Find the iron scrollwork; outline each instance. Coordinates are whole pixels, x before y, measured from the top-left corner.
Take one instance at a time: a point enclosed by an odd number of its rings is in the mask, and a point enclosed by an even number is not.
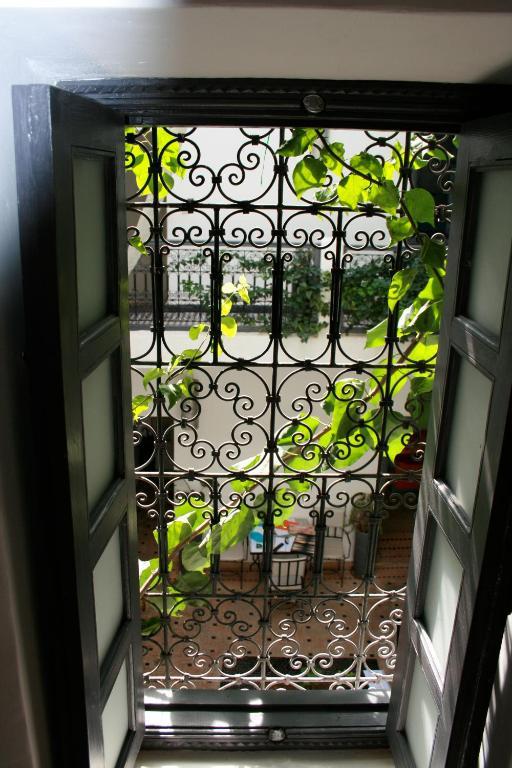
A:
[[[418,253],[414,241],[390,247],[383,213],[369,205],[352,212],[328,195],[321,201],[309,194],[296,199],[288,163],[276,151],[290,133],[286,129],[129,128],[127,150],[133,383],[138,392],[147,369],[163,366],[186,349],[188,324],[205,321],[218,341],[191,361],[187,393],[171,405],[151,381],[152,403],[134,427],[140,554],[144,566],[151,563],[142,594],[145,684],[150,688],[275,689],[279,690],[358,689],[387,686],[392,679],[405,592],[406,562],[421,470],[424,434],[417,428],[422,414],[402,415],[408,379],[421,365],[404,342],[390,336],[381,347],[366,346],[362,334],[346,333],[351,324],[343,290],[353,268],[377,262],[386,277],[413,263]],[[454,156],[451,136],[367,132],[350,134],[359,151],[377,148],[382,157],[396,156],[398,140],[408,148],[399,158],[403,184],[414,185],[416,172],[428,178],[436,197],[436,231],[446,237]],[[211,535],[244,504],[251,514],[247,538],[257,529],[263,538],[260,552],[245,543],[220,554],[212,548],[201,580],[189,589],[181,589],[176,576],[187,566],[170,558],[172,536],[185,522],[176,511],[185,503],[203,532]],[[289,276],[298,262],[317,279],[310,300],[323,299],[315,308],[315,334],[305,343],[287,332],[296,286]],[[220,293],[223,283],[248,271],[253,304],[232,309],[241,331],[234,339],[220,335]],[[317,425],[327,393],[346,403],[346,417],[354,426],[349,441],[323,440],[326,430]],[[367,546],[362,572],[355,576],[345,565],[353,561],[355,532],[363,520]],[[371,408],[357,387],[363,378],[379,404]],[[292,551],[279,550],[275,529],[293,539]],[[420,360],[424,375],[433,375],[434,357]],[[388,448],[395,438],[403,441],[393,456]],[[347,468],[342,462],[349,453],[353,459]]]

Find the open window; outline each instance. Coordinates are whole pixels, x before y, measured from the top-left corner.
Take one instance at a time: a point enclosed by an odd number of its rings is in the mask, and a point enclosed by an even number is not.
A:
[[[179,141],[173,129],[158,135],[163,125],[250,125],[248,157],[262,149],[271,155],[287,136],[281,128],[274,148],[260,125],[296,125],[367,128],[370,123],[395,131],[456,132],[468,113],[465,89],[450,101],[442,87],[406,91],[401,102],[383,88],[378,98],[368,94],[372,117],[350,90],[299,88],[289,109],[282,106],[282,94],[263,88],[257,98],[251,89],[229,107],[231,97],[189,85],[189,90],[152,88],[74,84],[71,88],[115,105],[115,110],[61,90],[42,86],[16,89],[17,156],[28,337],[27,356],[34,394],[52,404],[52,438],[36,469],[37,483],[58,500],[58,514],[38,523],[38,531],[52,565],[44,576],[45,586],[60,599],[70,621],[66,644],[66,671],[76,684],[68,721],[54,723],[56,731],[69,730],[64,761],[120,768],[133,762],[143,731],[134,471],[131,439],[126,248],[123,181],[124,117],[132,123],[131,141],[142,146],[150,132],[156,158]],[[497,404],[508,411],[510,369],[508,271],[510,234],[507,229],[496,243],[496,272],[482,268],[482,249],[506,216],[508,146],[505,138],[490,149],[477,141],[481,170],[473,169],[470,200],[476,244],[471,270],[460,268],[457,254],[451,261],[441,369],[428,466],[409,585],[410,617],[401,631],[401,670],[395,685],[388,728],[394,751],[408,764],[426,765],[423,746],[442,756],[461,744],[459,701],[470,682],[468,648],[479,649],[472,610],[487,582],[480,578],[488,523],[506,534],[496,509],[505,425]],[[272,667],[268,652],[238,655],[238,673],[249,680],[252,668],[264,668],[292,689],[297,672],[307,691],[264,691],[250,680],[257,693],[203,690],[195,700],[179,689],[181,678],[146,702],[153,719],[145,735],[162,745],[245,744],[360,746],[384,744],[389,693],[371,685],[387,674],[367,663],[374,574],[380,526],[387,502],[382,486],[414,480],[414,471],[384,465],[381,439],[377,453],[379,488],[370,488],[378,502],[369,512],[370,545],[361,579],[363,612],[353,656],[355,674],[338,687],[336,681],[347,669],[339,647],[328,659],[333,690],[308,690],[329,675],[326,664],[316,673],[307,657],[298,668],[286,646]],[[277,181],[277,220],[270,219],[273,248],[262,242],[260,251],[274,267],[271,279],[276,300],[266,306],[271,332],[269,390],[256,358],[222,349],[233,377],[252,367],[267,391],[270,444],[286,437],[286,424],[276,424],[280,406],[277,347],[282,335],[283,264],[305,257],[314,268],[314,254],[296,255],[282,220],[299,214],[285,204],[283,157],[272,164]],[[150,280],[158,286],[151,305],[155,359],[134,355],[144,368],[166,362],[163,295],[171,248],[162,220],[164,208],[154,196],[135,205],[149,221],[147,237],[137,222],[132,246],[148,259]],[[168,479],[174,482],[177,440],[167,454],[161,438],[177,414],[163,412],[160,403],[145,428],[157,432],[157,455],[139,458],[156,490],[156,520],[161,542],[167,542],[177,498],[183,498],[183,488],[169,494]],[[202,376],[219,366],[224,275],[233,256],[221,220],[222,204],[214,200],[208,236],[214,241],[198,244],[209,261],[210,329],[216,342]],[[330,251],[331,301],[328,317],[329,346],[315,359],[288,354],[288,365],[307,377],[312,370],[340,367],[340,290],[343,271],[342,227],[339,217]],[[320,471],[310,570],[295,574],[287,599],[301,600],[324,576],[324,553],[329,537],[328,477]],[[287,506],[286,498],[268,495],[262,520],[263,552],[256,564],[264,592],[256,598],[268,607],[283,597],[283,580],[273,568],[275,501],[280,515]],[[214,451],[219,470],[209,485],[216,488],[206,516],[215,527],[233,499],[233,488],[221,504],[218,488],[241,455]],[[432,741],[416,748],[410,734],[429,731],[410,725],[422,705],[432,716]],[[477,452],[483,444],[493,446],[479,482],[464,451]],[[198,381],[189,385],[195,394],[184,430],[194,430],[198,404],[209,385]],[[181,590],[199,616],[208,611],[204,589]],[[192,485],[205,481],[189,466],[182,467],[199,511],[206,497]],[[216,589],[222,580],[222,558],[212,549],[208,582]],[[158,629],[146,633],[145,643],[161,631],[169,634],[173,617],[154,600],[160,614]],[[183,216],[195,216],[204,204],[185,197],[175,209]],[[147,182],[158,188],[162,166],[149,154]],[[158,576],[167,578],[169,564],[164,545],[157,553]],[[247,200],[228,203],[243,217],[255,206]],[[60,675],[56,698],[69,696],[69,681]],[[395,344],[396,318],[389,320],[386,344]],[[338,589],[338,605],[325,618],[340,629],[343,623],[335,614],[341,603]],[[458,174],[463,178],[471,159],[464,147]],[[498,603],[491,634],[498,637],[502,611]],[[241,398],[235,382],[224,393],[224,400]],[[269,633],[269,615],[263,611],[258,632]],[[351,360],[344,368],[360,376],[361,361]],[[449,618],[462,617],[450,643]],[[493,652],[491,637],[482,639],[486,660]],[[497,296],[491,308],[480,300],[489,290]],[[238,484],[248,481],[246,466],[236,470]],[[468,405],[475,427],[465,438]],[[243,431],[230,439],[235,447],[248,438]],[[381,408],[392,413],[388,387]],[[499,569],[504,562],[501,552],[489,567]],[[303,484],[309,468],[303,466],[296,481]],[[434,595],[443,590],[442,616]],[[493,107],[482,98],[480,110],[492,113]],[[451,244],[464,240],[460,224]],[[436,714],[444,694],[442,726]],[[394,639],[400,624],[396,614],[392,622]],[[265,478],[280,483],[275,468]],[[450,681],[442,691],[443,666]],[[452,452],[447,435],[460,442]],[[216,592],[214,600],[227,602],[227,595]],[[395,590],[386,600],[404,600]],[[293,646],[294,637],[283,636],[284,645]],[[298,409],[298,422],[310,417]],[[158,663],[172,651],[169,643]],[[138,322],[145,322],[139,301]],[[506,169],[494,171],[493,160]],[[302,670],[314,670],[307,681]],[[469,488],[471,500],[460,499]],[[312,212],[321,217],[321,203]],[[295,621],[305,623],[304,611]]]

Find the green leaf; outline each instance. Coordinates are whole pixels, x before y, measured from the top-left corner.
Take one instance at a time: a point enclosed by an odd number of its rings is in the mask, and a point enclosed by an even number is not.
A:
[[[423,299],[429,299],[435,301],[442,299],[444,293],[444,289],[442,284],[437,277],[431,277],[427,282],[423,289],[418,293],[418,298]]]
[[[327,414],[331,416],[331,430],[334,440],[345,438],[348,432],[356,426],[359,416],[355,411],[354,405],[360,401],[365,391],[365,381],[355,378],[347,378],[336,382],[334,387],[329,393],[322,403],[322,407]]]
[[[320,150],[320,158],[329,170],[337,175],[341,176],[343,172],[343,167],[340,161],[344,159],[345,149],[344,145],[340,142],[334,142],[328,145],[331,151],[325,147]]]
[[[397,172],[396,166],[392,159],[391,161],[387,160],[389,161],[385,161],[383,168],[383,174],[382,178],[386,180],[393,180]]]
[[[423,341],[418,341],[412,350],[407,355],[408,359],[413,362],[425,362],[430,365],[434,365],[438,349],[438,339],[432,336]]]
[[[210,565],[210,558],[209,554],[205,554],[198,542],[194,541],[185,546],[182,551],[181,559],[183,567],[188,571],[199,571],[204,572]]]
[[[231,311],[233,302],[228,298],[224,298],[221,302],[221,316],[223,317],[228,316]]]
[[[168,191],[172,190],[174,186],[174,178],[169,172],[162,170],[161,177],[162,175],[162,180],[164,181]]]
[[[350,165],[355,169],[362,173],[368,175],[377,180],[380,180],[383,174],[383,167],[381,161],[374,156],[366,152],[358,154],[351,158]]]
[[[416,396],[428,393],[430,393],[432,390],[434,382],[434,376],[433,372],[428,372],[428,375],[418,375],[410,378],[410,390],[411,396]]]
[[[416,223],[425,222],[434,225],[435,202],[431,193],[422,188],[417,188],[406,191],[404,195],[404,201],[411,216]]]
[[[413,226],[407,217],[403,216],[398,218],[388,218],[386,222],[389,233],[391,237],[391,244],[399,242],[411,236],[414,232]]]
[[[371,329],[367,331],[366,336],[365,348],[370,348],[384,346],[386,341],[388,321],[385,319]]]
[[[156,379],[166,375],[167,371],[162,368],[157,367],[151,369],[146,372],[143,378],[143,386],[146,390],[148,384],[152,381]]]
[[[179,384],[175,384],[172,383],[159,386],[159,391],[167,398],[168,402],[168,406],[171,408],[183,397],[184,393],[182,388]]]
[[[150,619],[141,619],[141,633],[144,637],[148,637],[154,635],[160,630],[162,625],[162,621],[160,617],[151,617]]]
[[[306,157],[295,166],[292,177],[293,179],[293,184],[297,197],[301,198],[304,193],[309,189],[321,186],[327,171],[325,164],[320,160],[310,157]]]
[[[237,332],[237,325],[236,321],[233,317],[229,316],[221,317],[221,331],[223,335],[230,337],[234,337]]]
[[[237,288],[233,282],[228,282],[224,284],[223,284],[221,289],[223,294],[232,294],[237,292]]]
[[[397,455],[403,451],[408,442],[408,438],[410,438],[412,434],[412,430],[411,426],[406,426],[400,424],[396,427],[395,427],[388,437],[387,444],[387,451],[390,459],[394,462]]]
[[[389,180],[385,180],[381,185],[372,185],[369,194],[370,201],[387,213],[395,214],[399,204],[399,193],[397,188],[393,182]]]
[[[149,409],[153,401],[152,395],[138,395],[132,398],[132,414],[134,421],[138,421],[142,415],[144,413]]]
[[[202,354],[201,349],[193,348],[182,351],[178,357],[178,365],[181,363],[185,363],[192,362]]]
[[[398,301],[403,298],[410,288],[417,273],[417,268],[409,268],[400,270],[393,275],[388,292],[388,306],[390,311],[393,311]]]
[[[414,333],[423,335],[434,334],[438,334],[442,314],[443,300],[431,301],[433,300],[418,297],[401,313],[398,323],[398,330],[399,336],[405,336]]]
[[[292,133],[292,137],[281,145],[277,151],[277,154],[286,157],[296,157],[301,155],[308,151],[311,145],[317,137],[316,129],[295,128]]]
[[[350,174],[342,179],[338,185],[337,190],[338,197],[342,205],[345,205],[352,210],[356,210],[358,203],[363,202],[365,198],[365,194],[369,186],[369,182],[361,177],[354,174]]]
[[[210,576],[199,571],[192,571],[188,572],[184,572],[173,584],[175,592],[186,593],[199,593],[204,592],[209,585],[210,581]]]
[[[147,250],[141,239],[139,235],[136,235],[128,239],[128,244],[134,247],[143,255],[147,255]]]
[[[427,430],[431,406],[432,392],[430,391],[426,391],[420,393],[410,394],[406,402],[405,407],[409,414],[415,430]]]
[[[249,288],[249,284],[244,274],[239,277],[238,283],[236,287],[236,291],[238,295],[244,303],[248,304],[250,303]]]
[[[420,258],[423,263],[424,264],[438,270],[444,270],[445,266],[446,252],[446,246],[444,244],[425,236],[422,245],[420,253]]]
[[[352,425],[345,438],[335,441],[330,448],[328,456],[328,461],[331,466],[336,469],[343,469],[353,464],[371,450],[375,449],[377,445],[377,438],[374,430],[378,430],[378,425],[373,425],[374,429]]]
[[[144,587],[150,578],[153,574],[158,575],[159,567],[159,558],[149,559],[148,565],[140,572],[139,577],[139,585],[141,590]]]
[[[207,327],[205,323],[199,323],[199,324],[191,326],[188,333],[191,340],[197,340],[199,336],[204,330]]]

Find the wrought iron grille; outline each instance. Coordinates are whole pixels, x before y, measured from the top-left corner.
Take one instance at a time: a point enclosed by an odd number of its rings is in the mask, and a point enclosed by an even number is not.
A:
[[[163,307],[165,327],[170,329],[189,328],[192,324],[210,320],[210,268],[201,250],[183,246],[168,251],[163,266]],[[269,332],[271,327],[272,281],[271,264],[261,264],[261,256],[253,250],[242,248],[230,253],[230,263],[225,265],[223,275],[225,280],[236,281],[237,275],[244,274],[248,281],[251,303],[238,305],[237,312],[241,330],[257,329]],[[130,274],[129,296],[130,304],[130,325],[132,329],[150,328],[153,323],[152,257],[142,254]],[[283,279],[283,294],[285,302],[294,302],[294,289],[302,266],[318,283],[318,288],[322,290],[319,255],[314,248],[293,251],[294,280]],[[294,327],[290,325],[282,331],[285,336],[293,334]],[[318,322],[320,313],[312,313],[312,318]]]
[[[190,381],[184,396],[171,403],[159,389],[157,379],[146,383],[155,398],[134,427],[138,512],[145,685],[149,688],[234,688],[296,690],[383,688],[389,686],[394,670],[412,528],[420,475],[424,433],[398,413],[397,379],[433,370],[433,358],[414,358],[396,336],[397,313],[387,313],[386,345],[366,348],[364,335],[345,335],[351,324],[343,287],[357,268],[371,260],[385,279],[417,258],[414,242],[390,247],[382,212],[368,204],[354,212],[331,200],[321,202],[306,194],[299,201],[293,191],[288,160],[275,152],[289,134],[286,129],[152,128],[127,131],[127,149],[133,375],[133,393],[143,393],[142,378],[151,367],[163,368],[189,346],[188,325],[207,320],[212,342],[186,366]],[[453,154],[450,136],[367,132],[347,135],[358,151],[375,146],[386,157],[399,139],[404,146],[400,180],[404,190],[420,172],[436,196],[436,230],[446,235]],[[371,431],[373,418],[350,382],[356,376],[373,380],[381,395],[374,447],[346,467],[332,459],[332,447],[308,429],[308,418],[321,414],[321,400],[343,380],[349,380],[342,391],[355,426],[364,422]],[[200,541],[217,536],[220,524],[235,518],[244,504],[245,541],[221,551],[212,546],[201,571],[192,568],[193,548],[184,558],[184,547],[198,539],[185,526],[183,508],[201,518]],[[313,266],[319,281],[311,286],[307,269],[301,288],[309,291],[314,326],[306,343],[297,331],[286,333],[297,309],[288,275],[301,258]],[[235,303],[232,315],[253,332],[231,338],[221,335],[222,286],[246,271],[254,304]],[[388,448],[399,418],[408,429],[416,450],[403,450],[392,462]],[[163,170],[162,154],[170,148],[179,171],[172,177]],[[298,444],[286,444],[289,428],[303,425],[303,435]],[[421,171],[413,171],[413,161],[431,149]],[[179,579],[190,572],[203,574],[194,582]],[[374,296],[386,310],[385,296]],[[301,313],[309,306],[301,297]],[[402,364],[392,364],[397,352]]]

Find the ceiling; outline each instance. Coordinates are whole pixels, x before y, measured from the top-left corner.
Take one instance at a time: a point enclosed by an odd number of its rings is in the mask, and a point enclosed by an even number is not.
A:
[[[415,80],[449,82],[512,82],[512,1],[488,0],[487,8],[509,6],[511,12],[452,12],[446,8],[464,6],[481,9],[484,3],[473,0],[411,0],[407,8],[443,5],[443,12],[398,10],[396,0],[360,0],[357,9],[342,7],[355,4],[325,0],[314,7],[300,1],[261,4],[237,2],[206,3],[189,0],[174,2],[134,0],[78,3],[53,0],[53,9],[18,0],[15,8],[6,8],[5,0],[1,0],[0,25],[1,53],[13,68],[28,73],[26,78],[45,82],[81,78],[116,77],[283,77],[343,79]],[[368,10],[369,6],[387,7],[394,10]]]

